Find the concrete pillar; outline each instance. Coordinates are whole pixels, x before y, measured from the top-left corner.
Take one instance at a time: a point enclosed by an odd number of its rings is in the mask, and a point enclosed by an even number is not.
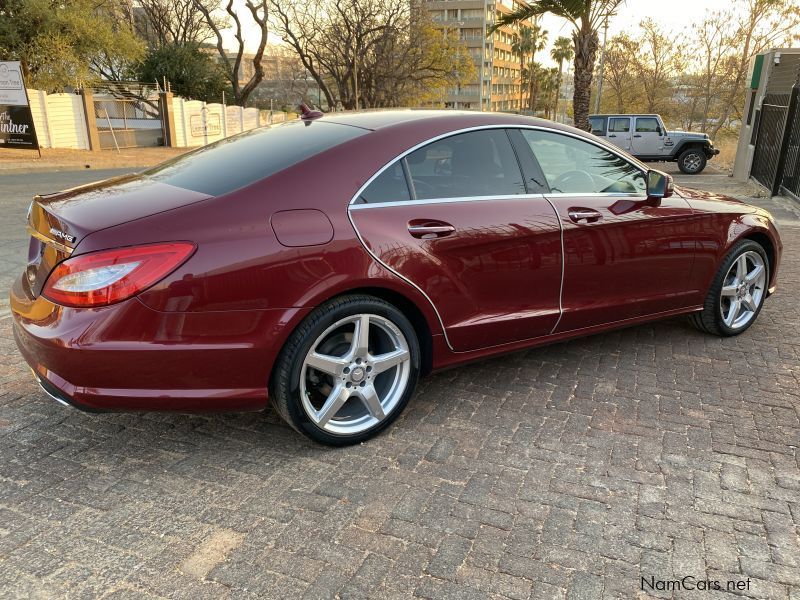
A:
[[[164,134],[164,146],[169,147],[178,147],[175,126],[175,118],[173,108],[173,94],[170,92],[159,92],[159,106],[162,123],[162,130]]]
[[[90,150],[96,151],[101,149],[99,135],[96,122],[92,90],[82,89],[80,93],[82,100],[88,140]]]

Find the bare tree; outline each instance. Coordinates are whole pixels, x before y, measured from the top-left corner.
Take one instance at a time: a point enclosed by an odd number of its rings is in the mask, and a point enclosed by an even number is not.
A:
[[[465,47],[450,35],[432,25],[428,13],[415,3],[403,0],[323,0],[319,3],[289,3],[278,0],[269,0],[274,29],[293,50],[318,86],[329,109],[340,105],[346,109],[417,104],[434,100],[449,85],[455,85],[471,77],[475,69]]]
[[[264,69],[262,61],[268,38],[268,0],[244,0],[247,12],[259,31],[260,37],[255,54],[246,57],[242,19],[234,6],[233,0],[228,0],[223,9],[230,21],[230,25],[236,42],[236,47],[230,55],[225,50],[222,32],[225,28],[215,10],[214,5],[207,0],[193,0],[195,6],[203,15],[206,23],[216,38],[216,47],[225,69],[226,76],[231,85],[234,104],[243,106],[264,77]],[[247,80],[241,77],[244,61],[251,62],[253,69]]]
[[[648,18],[640,23],[641,35],[637,53],[633,57],[632,63],[645,98],[645,112],[658,113],[673,96],[672,92],[674,79],[681,71],[683,67],[680,46],[674,43],[674,36],[666,33],[652,19]]]
[[[213,37],[214,33],[206,20],[205,15],[197,10],[194,0],[137,0],[135,5],[129,2],[121,2],[130,12],[130,21],[133,25],[135,33],[147,42],[150,47],[176,46],[191,43],[203,43]],[[217,10],[220,4],[210,0],[205,3],[211,13]],[[218,20],[217,25],[225,27],[224,21]]]

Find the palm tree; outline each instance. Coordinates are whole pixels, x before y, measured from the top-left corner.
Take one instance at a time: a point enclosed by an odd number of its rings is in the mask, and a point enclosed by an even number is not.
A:
[[[555,40],[553,49],[551,51],[551,57],[558,65],[558,69],[557,82],[555,87],[554,118],[558,113],[558,105],[560,100],[561,88],[563,76],[563,62],[572,60],[574,56],[574,47],[572,42],[568,37],[561,36]]]
[[[535,22],[532,28],[532,32],[533,41],[530,56],[531,72],[535,73],[535,69],[534,65],[536,65],[535,58],[537,53],[543,50],[547,44],[548,31],[544,30]],[[530,84],[529,95],[529,107],[532,112],[534,111],[538,93],[538,77],[531,77],[529,80]]]
[[[500,27],[514,24],[537,18],[547,13],[564,18],[573,26],[573,32],[575,80],[573,103],[575,123],[577,127],[589,131],[590,125],[588,120],[591,88],[593,74],[599,42],[598,30],[604,19],[622,4],[625,0],[530,0],[521,2],[518,9],[501,17],[489,30],[490,35]]]
[[[533,42],[533,31],[529,26],[521,25],[517,34],[512,44],[512,52],[519,55],[520,61],[520,74],[519,97],[519,110],[522,111],[523,99],[523,81],[522,81],[525,62],[527,55],[531,50]]]

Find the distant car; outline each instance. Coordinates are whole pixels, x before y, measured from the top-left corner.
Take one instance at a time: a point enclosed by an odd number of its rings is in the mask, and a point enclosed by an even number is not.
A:
[[[144,172],[36,198],[30,209],[28,265],[11,290],[14,336],[41,387],[57,401],[90,410],[261,410],[270,398],[278,413],[297,430],[319,442],[337,445],[358,443],[386,428],[406,407],[419,375],[482,358],[679,314],[690,314],[697,327],[719,336],[739,335],[753,323],[775,284],[782,246],[771,216],[761,209],[714,194],[673,187],[671,179],[588,133],[543,120],[493,113],[407,110],[333,114],[255,130],[202,148]]]
[[[705,168],[708,160],[720,153],[715,147],[707,134],[676,130],[668,132],[659,114],[636,114],[630,115],[614,114],[612,115],[593,115],[589,118],[593,134],[606,139],[640,160],[648,162],[664,161],[669,162],[677,162],[679,169],[686,174],[700,174]]]

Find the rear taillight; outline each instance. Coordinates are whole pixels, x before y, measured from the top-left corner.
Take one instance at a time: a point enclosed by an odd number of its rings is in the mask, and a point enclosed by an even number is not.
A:
[[[42,291],[43,296],[57,304],[74,307],[92,307],[108,305],[124,300],[146,289],[165,277],[190,257],[196,246],[187,242],[172,242],[114,249],[88,253],[70,258],[57,265],[50,274]]]

